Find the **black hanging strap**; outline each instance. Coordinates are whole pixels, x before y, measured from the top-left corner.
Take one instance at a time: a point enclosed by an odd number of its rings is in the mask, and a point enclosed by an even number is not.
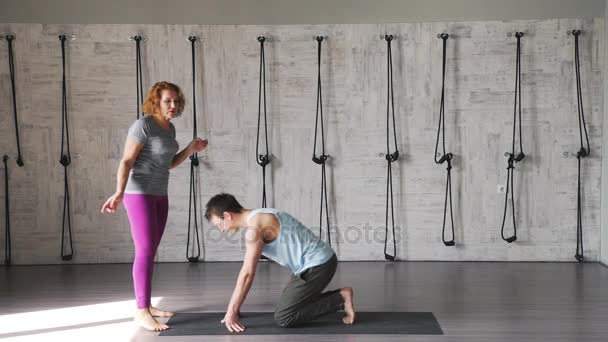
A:
[[[5,174],[4,180],[5,186],[5,265],[11,265],[11,248],[10,219],[9,196],[9,174],[8,165],[7,161],[9,157],[4,154],[3,159]]]
[[[23,167],[24,163],[22,158],[20,141],[19,132],[19,128],[17,114],[17,105],[16,94],[15,75],[14,58],[13,47],[13,42],[15,39],[15,35],[5,35],[8,45],[8,56],[10,77],[12,94],[13,110],[14,119],[15,133],[17,148],[17,161],[18,166]]]
[[[442,164],[447,161],[447,168],[446,189],[445,196],[443,217],[442,240],[445,246],[455,246],[454,236],[455,238],[452,203],[451,176],[453,153],[446,153],[445,134],[445,86],[446,64],[446,53],[448,34],[443,33],[439,35],[443,42],[442,69],[442,82],[440,106],[439,117],[439,124],[438,128],[434,159],[436,164]],[[448,199],[449,197],[449,202],[452,236],[452,240],[446,240],[445,235],[446,217],[447,211]],[[438,160],[437,158],[439,156],[438,151],[440,132],[442,133],[442,152],[441,156]]]
[[[385,259],[389,261],[394,261],[396,254],[396,242],[394,216],[393,191],[392,180],[392,163],[398,160],[399,156],[396,134],[394,104],[393,81],[392,56],[391,47],[391,43],[393,39],[393,35],[385,35],[384,39],[387,41],[387,102],[386,131],[386,145],[387,149],[385,157],[387,164],[387,185],[386,204],[385,227],[385,240],[384,249]],[[389,212],[389,199],[390,201],[390,213],[393,238],[393,255],[387,253]],[[391,110],[392,112],[392,121],[395,151],[391,154],[390,149],[390,134]]]
[[[262,208],[266,208],[267,203],[266,198],[266,167],[270,162],[270,158],[268,152],[268,133],[266,109],[266,98],[265,75],[265,64],[264,43],[267,38],[261,36],[256,39],[260,42],[260,70],[259,93],[258,118],[257,125],[256,150],[256,161],[262,168]],[[260,129],[260,124],[262,109],[262,100],[263,102],[264,123],[265,141],[265,154],[260,154],[259,151]]]
[[[513,125],[512,146],[511,152],[504,154],[508,157],[507,176],[507,182],[505,194],[505,202],[501,232],[501,236],[504,241],[511,243],[517,240],[517,234],[515,208],[515,204],[513,191],[514,187],[513,177],[514,169],[514,163],[522,161],[525,156],[523,152],[522,141],[521,118],[521,37],[523,36],[523,32],[516,32],[515,36],[517,40],[516,47],[516,74],[515,81]],[[511,198],[513,229],[513,235],[506,238],[504,232],[509,194]],[[516,129],[518,119],[519,121],[519,140],[520,150],[519,154],[515,155],[515,149]]]
[[[579,125],[580,147],[579,151],[577,152],[578,170],[577,193],[577,242],[575,259],[580,262],[584,262],[583,243],[582,210],[581,164],[581,159],[590,156],[590,147],[584,114],[583,106],[581,80],[580,73],[579,42],[580,30],[573,30],[572,34],[575,40],[575,66],[577,90],[578,118]],[[587,148],[585,149],[583,141],[583,130],[584,132]]]
[[[71,221],[70,198],[68,176],[68,167],[71,163],[71,158],[69,138],[69,131],[67,107],[67,97],[65,65],[66,61],[65,47],[66,35],[60,35],[59,39],[61,43],[62,61],[62,125],[61,148],[60,164],[64,167],[64,197],[63,206],[62,227],[61,250],[61,254],[62,260],[67,261],[72,259],[73,255],[72,233],[71,226]],[[64,244],[67,235],[68,236],[69,248],[69,253]]]
[[[198,155],[195,151],[190,157],[190,187],[189,204],[188,227],[186,253],[188,261],[192,263],[199,261],[201,251],[199,235],[197,209],[197,195],[198,173],[197,169],[199,165]],[[198,38],[191,36],[187,39],[191,42],[192,58],[192,65],[193,113],[193,139],[197,139],[196,97],[195,99],[196,90],[195,61],[195,43]],[[196,241],[196,256],[194,253],[194,241],[192,241],[193,245],[191,254],[190,251],[191,229],[193,229],[192,239]],[[193,218],[193,227],[190,226]]]
[[[317,36],[316,39],[318,43],[318,77],[317,100],[315,124],[315,128],[312,159],[314,163],[321,165],[321,196],[320,205],[319,228],[319,236],[322,236],[323,217],[324,203],[325,205],[325,209],[327,230],[326,234],[328,243],[331,247],[330,225],[328,208],[327,189],[326,164],[325,163],[329,156],[325,153],[324,132],[324,126],[322,102],[321,71],[321,48],[324,37],[322,36]],[[317,157],[316,150],[319,120],[320,121],[321,131],[321,155]]]
[[[144,40],[142,36],[134,36],[133,39],[136,44],[136,82],[137,104],[137,109],[136,113],[137,115],[137,119],[144,115],[142,102],[144,101],[143,88],[142,66],[141,55],[141,42]],[[142,107],[140,111],[140,104]]]

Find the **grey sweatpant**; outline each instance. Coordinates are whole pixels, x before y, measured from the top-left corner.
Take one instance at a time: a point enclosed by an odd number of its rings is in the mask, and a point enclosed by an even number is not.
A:
[[[335,254],[330,260],[323,264],[309,268],[297,275],[293,275],[282,293],[274,314],[274,319],[279,326],[286,327],[291,327],[306,322],[310,321],[324,314],[335,312],[342,308],[343,304],[343,300],[338,289],[321,293],[330,282],[336,271],[338,261]]]

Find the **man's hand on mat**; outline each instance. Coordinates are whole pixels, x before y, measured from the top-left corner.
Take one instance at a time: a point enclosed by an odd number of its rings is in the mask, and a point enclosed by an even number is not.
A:
[[[102,213],[108,212],[113,213],[115,213],[118,206],[121,203],[123,199],[123,194],[121,193],[116,193],[109,197],[108,199],[104,204],[101,210]]]
[[[231,332],[241,332],[245,330],[245,327],[241,324],[239,320],[238,315],[236,312],[232,313],[231,312],[227,312],[224,318],[224,319],[220,322],[225,324],[226,328]]]
[[[189,145],[189,147],[192,152],[193,153],[197,153],[202,151],[206,148],[208,144],[208,140],[206,139],[204,140],[200,138],[195,138]]]

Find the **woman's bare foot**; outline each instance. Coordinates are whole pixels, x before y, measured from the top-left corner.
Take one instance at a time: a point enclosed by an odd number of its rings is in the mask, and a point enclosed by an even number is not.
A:
[[[343,323],[349,325],[354,323],[355,317],[355,312],[353,298],[354,297],[353,292],[353,288],[347,287],[340,289],[340,293],[344,301],[344,310],[346,314],[343,318]]]
[[[168,325],[158,322],[152,315],[149,308],[142,309],[137,309],[134,320],[137,324],[146,329],[152,331],[163,331],[169,329]]]
[[[175,313],[173,312],[168,311],[164,311],[150,305],[149,310],[153,317],[171,317],[175,315]]]

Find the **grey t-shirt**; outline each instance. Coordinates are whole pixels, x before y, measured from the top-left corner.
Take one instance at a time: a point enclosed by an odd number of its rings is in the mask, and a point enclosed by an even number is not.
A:
[[[168,128],[162,128],[156,123],[151,115],[145,115],[130,126],[127,139],[140,143],[144,145],[138,156],[130,173],[126,187],[125,193],[136,194],[167,195],[167,191],[170,167],[173,158],[178,151],[179,147],[175,138],[176,134],[174,125],[170,123]]]

